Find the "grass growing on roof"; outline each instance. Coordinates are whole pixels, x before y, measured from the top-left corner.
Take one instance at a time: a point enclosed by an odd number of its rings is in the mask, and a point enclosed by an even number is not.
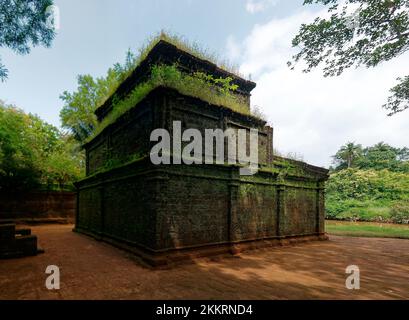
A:
[[[88,141],[92,139],[122,115],[136,105],[154,89],[160,86],[172,88],[178,91],[182,94],[195,97],[215,105],[219,105],[233,110],[241,114],[250,115],[250,112],[244,99],[230,92],[237,90],[237,85],[231,84],[232,78],[220,78],[216,79],[209,75],[199,72],[190,75],[179,71],[176,65],[169,66],[167,65],[157,65],[152,67],[151,77],[145,82],[136,86],[127,97],[119,101],[114,102],[112,110],[103,120],[96,129],[95,133]]]
[[[139,49],[139,55],[134,55],[130,53],[131,65],[130,67],[123,71],[123,73],[107,92],[107,96],[103,99],[101,105],[113,94],[124,80],[129,77],[138,65],[144,60],[145,60],[149,53],[158,42],[162,40],[169,42],[179,49],[188,53],[200,59],[209,61],[215,64],[220,68],[226,71],[241,77],[243,77],[239,72],[237,66],[232,65],[226,60],[221,60],[217,55],[202,47],[198,43],[187,40],[185,37],[169,32],[161,31],[161,32],[149,38],[145,44]]]
[[[175,46],[179,49],[188,53],[200,59],[208,61],[215,64],[220,68],[226,71],[236,75],[240,77],[244,77],[240,73],[237,66],[233,65],[226,60],[221,60],[218,55],[203,47],[196,42],[190,41],[183,36],[169,32],[162,31],[153,37],[145,48],[142,49],[141,54],[141,61],[146,58],[150,50],[161,40],[167,41]]]

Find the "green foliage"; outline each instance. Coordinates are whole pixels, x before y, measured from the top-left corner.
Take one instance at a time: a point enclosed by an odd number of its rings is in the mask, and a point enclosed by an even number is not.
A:
[[[364,169],[371,169],[378,170],[387,169],[398,172],[398,171],[409,172],[407,169],[409,151],[408,148],[395,148],[387,144],[381,142],[371,147],[365,148],[363,151],[362,157],[357,161],[357,167]]]
[[[338,171],[343,169],[352,167],[367,170],[371,169],[378,170],[387,169],[396,172],[409,172],[409,148],[396,148],[382,142],[370,147],[364,148],[359,144],[349,143],[341,147],[339,151],[333,156],[336,167],[335,170]]]
[[[41,184],[49,186],[57,185],[61,187],[68,185],[82,177],[84,173],[85,161],[83,152],[79,151],[80,147],[76,141],[71,136],[61,136],[58,145],[45,160],[42,167],[42,171]]]
[[[331,234],[343,236],[368,237],[396,238],[409,239],[409,226],[392,224],[378,223],[357,222],[335,221],[326,221],[325,228],[327,233]]]
[[[331,15],[327,18],[317,17],[312,24],[303,24],[292,42],[293,46],[299,48],[299,52],[293,57],[294,63],[303,60],[307,63],[304,72],[309,72],[318,66],[324,64],[324,76],[336,76],[342,74],[344,70],[353,66],[363,65],[367,67],[374,67],[385,61],[390,60],[406,52],[409,48],[409,0],[381,0],[377,1],[357,0],[305,0],[303,4],[311,4],[316,3],[329,6],[328,11]],[[409,84],[407,76],[401,83],[391,90],[393,95],[389,99],[385,107],[393,114],[408,108]],[[290,67],[294,64],[289,62]]]
[[[349,168],[331,174],[330,178],[326,185],[326,214],[329,219],[353,220],[374,221],[392,221],[392,215],[391,207],[397,202],[405,200],[409,200],[409,173],[393,172],[385,169],[381,170],[362,170],[355,168]]]
[[[237,74],[237,71],[226,63],[219,60],[215,55],[200,47],[198,44],[190,42],[183,37],[169,33],[162,32],[148,39],[146,44],[141,47],[137,56],[128,50],[124,64],[117,63],[109,69],[106,76],[94,79],[91,75],[82,75],[78,76],[78,86],[77,91],[70,93],[66,91],[59,97],[64,103],[60,116],[63,128],[70,130],[78,141],[82,143],[88,139],[95,130],[97,122],[94,111],[115,93],[120,84],[131,75],[134,70],[147,56],[152,49],[160,40],[164,40],[174,45],[178,48],[191,54],[201,59],[207,60],[217,64],[229,72]],[[197,72],[194,76],[206,84],[212,84],[219,87],[217,91],[219,95],[224,94],[227,96],[233,91],[237,90],[237,85],[232,84],[232,77],[214,79],[211,75],[207,75],[203,73]],[[140,86],[133,94],[133,101],[140,101],[153,87],[154,79],[147,83]],[[113,96],[113,105],[120,104]],[[169,72],[165,75],[170,79],[171,78]],[[197,95],[197,86],[195,89]]]
[[[215,85],[220,87],[220,92],[229,96],[231,91],[235,91],[238,89],[238,85],[232,84],[233,79],[231,77],[223,78],[214,78],[213,75],[206,74],[202,72],[198,72],[194,73],[194,76],[206,83],[209,84]]]
[[[125,63],[122,65],[118,63],[109,69],[106,76],[94,79],[91,75],[82,75],[78,76],[78,86],[77,91],[70,93],[66,91],[59,98],[64,101],[64,105],[60,113],[62,127],[71,131],[77,141],[84,142],[94,131],[97,124],[97,120],[94,112],[99,105],[103,102],[110,93],[112,89],[132,67],[132,61],[133,57],[132,53],[128,51]]]
[[[41,185],[52,185],[56,184],[61,185],[68,184],[80,177],[83,165],[82,154],[78,152],[78,146],[71,138],[63,136],[55,127],[43,121],[35,115],[26,114],[21,110],[15,107],[6,105],[0,101],[0,189],[2,192],[7,191],[18,191],[37,188]]]
[[[346,200],[350,199],[363,200],[376,200],[381,199],[392,200],[396,200],[409,198],[409,173],[404,173],[392,172],[388,170],[361,170],[354,168],[350,168],[331,174],[326,186],[328,196],[332,196],[338,200]]]
[[[354,166],[356,160],[362,157],[362,151],[363,153],[362,147],[359,143],[357,146],[354,142],[348,142],[346,145],[342,146],[338,152],[333,156],[334,160],[335,163],[338,164],[338,169],[349,168],[353,166]]]
[[[401,112],[409,108],[409,76],[402,78],[398,78],[399,83],[390,90],[392,94],[388,99],[387,103],[382,106],[390,112],[388,115],[390,116],[399,112]]]
[[[409,201],[401,201],[396,203],[392,206],[391,213],[391,220],[395,223],[404,223],[408,224],[409,222]]]
[[[297,159],[293,159],[276,155],[274,155],[273,163],[273,171],[277,172],[278,174],[278,179],[282,181],[284,181],[286,176],[289,175],[305,175],[305,171],[304,170]]]
[[[93,131],[97,122],[94,112],[99,100],[100,94],[100,86],[104,86],[103,81],[96,81],[89,75],[80,75],[78,78],[78,91],[73,93],[65,92],[59,97],[65,103],[60,113],[60,118],[63,128],[69,129],[78,141],[84,141]]]
[[[196,97],[213,104],[223,106],[244,114],[249,114],[246,102],[237,95],[235,95],[230,92],[236,90],[236,86],[231,84],[232,78],[222,79],[223,78],[215,79],[202,73],[186,74],[180,71],[176,65],[157,65],[152,67],[151,77],[145,82],[135,87],[131,93],[124,99],[119,101],[113,105],[113,109],[104,120],[100,123],[91,139],[98,134],[105,128],[119,117],[136,105],[139,102],[150,92],[154,89],[160,86],[164,86],[178,90],[180,93],[191,96]]]
[[[34,136],[32,128],[30,125],[31,119],[20,110],[16,108],[9,107],[5,107],[0,102],[0,190],[18,189],[31,188],[37,185],[41,173],[39,169],[34,163],[38,157],[37,150],[29,146],[34,145]]]
[[[343,220],[354,221],[389,221],[391,214],[391,209],[390,207],[393,203],[393,201],[385,200],[358,200],[354,199],[342,200],[335,199],[332,197],[327,197],[326,208],[326,218],[329,219]]]
[[[194,56],[200,59],[207,60],[217,65],[221,68],[233,74],[239,75],[237,68],[226,61],[221,60],[213,53],[199,45],[198,43],[190,41],[183,36],[162,30],[161,32],[147,39],[147,41],[141,46],[137,55],[129,54],[128,52],[128,61],[127,66],[123,71],[116,84],[113,84],[105,98],[105,100],[115,92],[118,87],[132,72],[141,62],[145,60],[149,53],[158,42],[162,40],[169,42],[179,49],[189,53]]]
[[[54,30],[46,25],[48,16],[45,9],[53,4],[53,0],[0,0],[0,47],[7,47],[20,54],[29,54],[31,46],[35,46],[40,44],[49,47],[55,35]],[[7,77],[8,71],[2,63],[0,58],[0,78],[3,82]]]
[[[361,145],[350,142],[340,148],[334,157],[336,168],[332,172],[326,184],[326,218],[331,219],[359,221],[377,221],[402,223],[406,218],[406,210],[409,199],[409,148],[396,148],[382,142],[376,144],[370,147],[362,148]]]

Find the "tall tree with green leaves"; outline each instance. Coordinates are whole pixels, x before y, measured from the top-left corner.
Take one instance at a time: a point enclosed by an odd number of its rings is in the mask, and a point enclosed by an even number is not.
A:
[[[317,17],[313,23],[302,25],[298,33],[292,41],[293,46],[300,49],[289,64],[293,69],[295,62],[303,60],[307,63],[303,71],[308,72],[320,65],[324,65],[324,76],[339,76],[344,70],[353,66],[359,66],[374,67],[385,61],[393,59],[409,50],[409,0],[304,0],[304,5],[314,4],[322,4],[328,6],[329,18]],[[388,110],[390,116],[409,108],[409,75],[403,75],[397,79],[398,84],[391,89],[391,95],[383,107]]]
[[[379,142],[373,146],[365,148],[363,151],[363,155],[357,164],[360,169],[371,169],[378,170],[387,169],[393,171],[401,171],[401,167],[405,159],[405,148],[401,149],[393,147],[383,142]]]
[[[106,76],[95,78],[90,75],[79,75],[77,79],[78,86],[76,91],[71,93],[66,91],[59,98],[65,103],[60,113],[60,117],[63,128],[67,129],[74,135],[75,139],[81,143],[85,141],[94,131],[97,123],[96,117],[94,113],[95,109],[104,102],[104,101],[124,79],[134,67],[135,56],[128,50],[124,64],[117,63],[107,71]]]
[[[363,150],[361,145],[360,144],[356,144],[353,142],[348,142],[347,144],[341,147],[337,153],[333,156],[334,160],[337,165],[337,169],[350,168],[354,166],[356,161],[362,156],[362,154]]]
[[[386,169],[395,172],[409,172],[409,150],[406,146],[402,148],[394,147],[384,142],[380,142],[372,146],[362,148],[361,144],[357,144],[350,142],[341,147],[333,158],[336,165],[335,170],[337,171],[352,167],[363,170],[382,170]]]
[[[83,153],[79,152],[78,143],[72,138],[63,134],[55,127],[45,122],[35,115],[25,113],[20,109],[14,106],[4,104],[0,99],[0,192],[13,191],[22,191],[39,187],[41,185],[46,185],[51,186],[57,184],[61,186],[71,183],[82,176],[84,164]]]
[[[54,28],[50,27],[49,23],[49,13],[46,9],[53,5],[53,0],[0,0],[0,47],[4,47],[9,48],[19,54],[28,54],[32,46],[42,45],[49,47],[55,35]],[[8,77],[8,70],[1,62],[0,57],[0,80],[3,81]]]

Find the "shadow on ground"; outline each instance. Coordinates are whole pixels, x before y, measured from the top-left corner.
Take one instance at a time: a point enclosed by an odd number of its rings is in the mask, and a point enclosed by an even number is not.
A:
[[[83,235],[71,232],[71,225],[48,225],[32,227],[33,232],[38,235],[40,245],[46,250],[45,254],[25,258],[0,261],[0,299],[409,299],[409,240],[342,237],[332,236],[329,241],[306,243],[282,247],[264,249],[243,253],[238,256],[227,256],[193,260],[190,264],[177,266],[167,270],[152,270],[141,265],[128,253]],[[345,286],[345,267],[353,264],[359,266],[361,274],[361,290],[348,290]],[[61,289],[53,291],[45,289],[46,267],[51,264],[59,266],[61,274]]]

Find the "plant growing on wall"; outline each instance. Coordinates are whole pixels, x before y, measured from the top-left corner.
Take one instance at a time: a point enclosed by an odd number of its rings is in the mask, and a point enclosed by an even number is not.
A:
[[[180,71],[176,65],[154,65],[152,69],[150,78],[145,82],[135,87],[132,91],[125,99],[119,100],[113,99],[115,102],[111,113],[107,115],[97,128],[94,135],[89,138],[91,139],[97,135],[105,128],[119,117],[138,103],[150,92],[157,87],[162,86],[173,88],[183,94],[199,98],[212,104],[226,107],[243,114],[249,114],[247,106],[244,100],[238,96],[231,93],[237,90],[237,85],[232,84],[232,78],[215,78],[209,75],[199,72],[191,74],[186,74]]]
[[[79,75],[77,80],[78,84],[77,90],[71,93],[66,91],[59,97],[64,103],[60,116],[63,128],[70,130],[78,141],[82,143],[88,139],[94,132],[96,128],[97,122],[94,111],[105,102],[110,97],[114,95],[120,84],[127,79],[141,62],[145,60],[151,50],[159,41],[163,40],[168,42],[180,49],[198,58],[209,61],[216,64],[221,68],[231,73],[239,75],[236,68],[221,60],[198,45],[187,40],[181,36],[168,33],[162,32],[150,38],[140,49],[137,55],[128,50],[124,64],[117,63],[112,67],[108,69],[107,76],[95,78],[90,75]],[[237,86],[231,83],[231,77],[216,79],[209,75],[199,72],[194,76],[207,82],[216,85],[220,88],[220,93],[229,93],[229,91],[237,89]],[[141,93],[145,90],[141,86],[139,95],[146,96]],[[115,105],[118,103],[113,96]]]

